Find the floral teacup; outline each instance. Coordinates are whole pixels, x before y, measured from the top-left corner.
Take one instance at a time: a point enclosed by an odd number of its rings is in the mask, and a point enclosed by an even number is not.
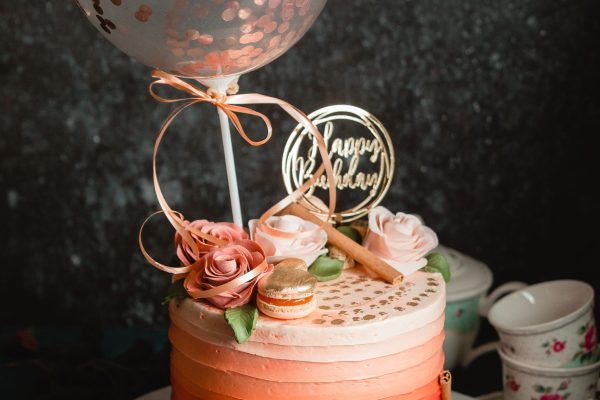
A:
[[[528,366],[511,358],[503,352],[499,351],[503,364],[504,400],[594,400],[600,368],[600,362],[582,367],[576,368],[545,368]]]
[[[586,283],[572,280],[561,280],[540,283],[515,292],[503,298],[491,307],[487,318],[500,335],[500,349],[511,358],[528,365],[551,368],[574,368],[595,363],[598,359],[596,332],[593,309],[594,289]]]

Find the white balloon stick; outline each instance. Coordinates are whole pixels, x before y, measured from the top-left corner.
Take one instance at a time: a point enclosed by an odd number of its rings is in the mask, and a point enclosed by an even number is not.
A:
[[[239,195],[236,173],[235,164],[230,131],[229,120],[224,111],[217,107],[220,122],[226,170],[227,175],[230,198],[233,221],[238,226],[243,227],[243,223]]]
[[[229,120],[224,111],[217,107],[220,123],[227,176],[233,222],[238,226],[243,227],[243,222],[240,203],[235,164],[235,160],[232,146],[230,130]],[[229,85],[237,83],[238,76],[232,77],[200,79],[198,80],[207,87],[215,90],[220,93],[226,93]]]

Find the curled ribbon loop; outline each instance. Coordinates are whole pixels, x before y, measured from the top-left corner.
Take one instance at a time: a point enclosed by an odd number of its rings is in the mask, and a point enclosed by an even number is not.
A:
[[[180,213],[171,209],[162,192],[158,179],[156,162],[159,146],[168,128],[175,118],[185,109],[197,103],[205,102],[214,105],[224,112],[242,138],[252,146],[260,146],[269,141],[272,135],[272,124],[267,116],[243,105],[273,104],[279,106],[313,135],[317,142],[319,151],[323,162],[311,178],[295,191],[274,205],[261,216],[258,222],[263,230],[272,231],[265,223],[268,219],[301,197],[324,172],[327,176],[329,184],[329,203],[328,214],[324,223],[329,220],[335,209],[336,191],[333,170],[324,139],[317,128],[303,112],[283,100],[255,93],[249,94],[230,95],[217,93],[212,89],[205,91],[175,76],[159,70],[154,70],[152,76],[157,79],[149,85],[149,91],[152,97],[161,103],[180,103],[164,121],[155,141],[152,162],[154,188],[161,210],[153,214],[143,223],[138,235],[139,244],[143,255],[150,264],[163,271],[173,274],[182,274],[199,268],[201,262],[199,248],[190,232],[219,246],[224,246],[226,242],[190,228]],[[163,213],[176,231],[190,248],[195,258],[200,260],[190,265],[181,267],[171,267],[160,263],[152,258],[142,244],[142,233],[145,225],[156,213]],[[244,114],[261,118],[266,128],[266,136],[260,140],[252,140],[246,133],[237,114]],[[195,298],[210,297],[230,289],[233,284],[238,286],[251,280],[266,267],[261,266],[235,280],[224,288],[212,288],[209,293],[194,293]],[[183,92],[187,93],[190,97],[166,98],[156,93],[155,85],[166,85]],[[298,233],[277,231],[273,234],[291,238],[298,237]],[[217,294],[216,289],[220,289]]]

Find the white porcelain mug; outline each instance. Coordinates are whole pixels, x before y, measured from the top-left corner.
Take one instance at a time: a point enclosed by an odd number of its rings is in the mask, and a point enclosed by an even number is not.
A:
[[[584,282],[572,280],[559,280],[539,283],[514,292],[493,304],[489,310],[488,319],[499,335],[500,341],[486,344],[474,349],[464,361],[464,366],[482,354],[498,348],[507,356],[516,361],[532,367],[551,368],[576,368],[595,363],[598,359],[597,337],[593,311],[594,291],[592,287]]]
[[[465,360],[469,358],[475,341],[479,331],[479,317],[486,317],[489,309],[499,298],[507,294],[523,288],[528,285],[522,282],[508,282],[501,285],[486,296],[487,287],[484,287],[482,293],[475,293],[473,296],[457,300],[448,300],[446,307],[445,318],[445,337],[444,346],[445,362],[444,369],[451,369]]]

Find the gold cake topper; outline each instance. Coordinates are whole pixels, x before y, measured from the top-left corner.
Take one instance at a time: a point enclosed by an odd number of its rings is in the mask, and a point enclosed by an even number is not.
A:
[[[382,200],[390,186],[394,170],[394,152],[389,134],[381,122],[370,113],[358,107],[347,105],[332,105],[315,111],[308,116],[322,132],[333,168],[336,188],[341,191],[348,189],[366,192],[364,198],[354,205],[344,210],[334,212],[332,219],[339,223],[353,221],[365,215]],[[320,165],[316,139],[303,126],[298,125],[291,134],[286,144],[282,160],[282,173],[287,192],[291,193],[309,179]],[[328,188],[327,176],[322,175],[304,195],[305,203],[313,213],[323,216],[327,216],[327,211],[311,196],[317,188]],[[360,136],[341,137],[337,134],[345,129],[336,128],[336,121],[350,121],[358,124],[370,133],[370,137]]]

